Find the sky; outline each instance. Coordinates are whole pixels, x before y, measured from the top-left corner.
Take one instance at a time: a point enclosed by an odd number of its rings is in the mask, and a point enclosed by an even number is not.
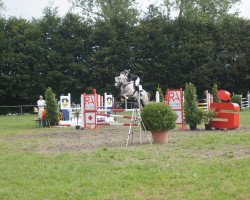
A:
[[[13,16],[25,18],[27,19],[38,18],[42,17],[44,8],[49,5],[54,1],[53,6],[58,8],[59,15],[62,16],[70,9],[71,5],[68,1],[69,0],[3,0],[3,1],[5,5],[4,15],[8,17],[9,16]],[[238,9],[240,12],[240,16],[245,18],[250,19],[250,0],[242,0],[242,3],[235,8],[233,9]],[[155,0],[138,0],[141,2],[140,5],[141,8],[146,11],[147,6],[151,3],[157,1]]]

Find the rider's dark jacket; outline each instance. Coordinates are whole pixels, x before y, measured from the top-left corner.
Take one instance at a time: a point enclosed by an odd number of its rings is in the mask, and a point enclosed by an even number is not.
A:
[[[137,80],[138,76],[130,73],[128,75],[128,81],[133,81]]]

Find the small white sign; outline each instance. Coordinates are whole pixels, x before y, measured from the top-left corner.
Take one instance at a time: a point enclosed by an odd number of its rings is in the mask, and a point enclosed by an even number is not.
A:
[[[176,122],[177,124],[181,124],[182,122],[182,111],[175,111],[175,112],[177,115],[178,116]]]
[[[71,104],[70,106],[70,100],[69,96],[60,96],[60,105],[61,109],[70,109]]]
[[[86,120],[86,124],[95,124],[96,118],[96,113],[94,112],[90,112],[85,114]]]
[[[112,107],[113,105],[113,96],[111,95],[106,95],[105,103],[106,107]]]

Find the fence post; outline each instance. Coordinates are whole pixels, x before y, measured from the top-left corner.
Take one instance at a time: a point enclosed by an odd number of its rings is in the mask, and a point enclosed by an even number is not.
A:
[[[243,97],[244,96],[240,95],[241,100],[240,105],[240,109],[241,111],[244,107],[243,106]]]
[[[206,95],[206,103],[207,103],[206,108],[207,112],[209,110],[210,100],[210,95],[208,91],[208,90],[205,91]]]
[[[156,102],[159,103],[160,102],[160,98],[159,91],[156,91]]]
[[[21,104],[20,108],[21,112],[21,116],[23,112],[22,111],[23,109],[22,108],[23,106]]]
[[[104,96],[104,108],[105,112],[103,113],[108,114],[107,109],[108,109],[107,106],[107,93],[105,91]]]
[[[249,110],[250,108],[250,93],[248,91],[247,97],[248,105]]]

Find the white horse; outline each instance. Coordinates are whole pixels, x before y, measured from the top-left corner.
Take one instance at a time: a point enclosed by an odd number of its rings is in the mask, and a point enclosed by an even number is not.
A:
[[[133,99],[137,101],[139,104],[139,100],[142,106],[146,105],[150,102],[150,98],[148,93],[144,90],[140,90],[140,96],[139,93],[135,88],[133,81],[128,81],[126,76],[124,74],[120,74],[120,76],[116,77],[115,78],[115,85],[116,87],[120,87],[120,94],[122,98],[127,99]]]

